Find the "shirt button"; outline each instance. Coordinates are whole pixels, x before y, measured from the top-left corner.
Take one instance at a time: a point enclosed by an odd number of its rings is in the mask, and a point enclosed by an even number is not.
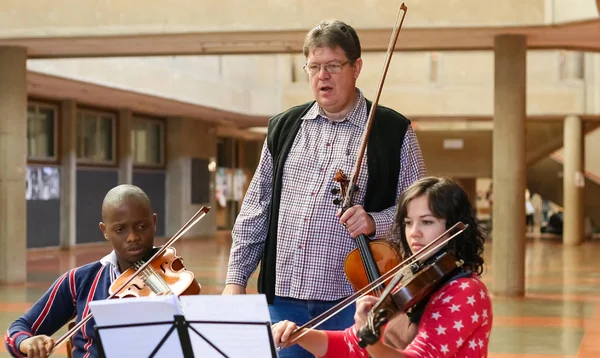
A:
[[[302,249],[302,245],[298,245],[298,249]]]
[[[312,191],[311,196],[314,196],[315,194],[315,192],[313,192]]]
[[[329,143],[327,143],[326,146],[328,147],[332,144]]]

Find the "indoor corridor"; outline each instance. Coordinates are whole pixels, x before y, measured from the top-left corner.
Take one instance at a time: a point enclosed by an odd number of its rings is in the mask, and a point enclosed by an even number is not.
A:
[[[553,357],[598,357],[600,352],[600,259],[600,240],[587,241],[577,247],[565,248],[558,241],[529,238],[527,243],[526,260],[526,298],[507,298],[493,297],[494,319],[489,358],[525,357],[530,358]],[[109,244],[94,244],[78,247],[69,253],[51,249],[29,251],[27,260],[28,280],[27,285],[0,286],[0,323],[4,331],[12,321],[37,300],[58,276],[70,268],[96,260],[108,253]],[[229,232],[219,232],[215,237],[192,240],[180,240],[174,245],[188,269],[193,271],[202,286],[202,294],[220,294],[226,274],[230,243]],[[493,283],[491,271],[484,271],[483,278],[490,288]],[[249,285],[249,292],[256,292],[256,273]],[[487,242],[485,256],[490,261],[492,242]],[[4,343],[0,348],[0,357],[8,357]],[[64,345],[55,357],[66,357]],[[65,328],[54,336],[59,338]],[[490,270],[492,265],[488,262],[486,269]],[[155,243],[160,244],[166,241],[161,239]]]

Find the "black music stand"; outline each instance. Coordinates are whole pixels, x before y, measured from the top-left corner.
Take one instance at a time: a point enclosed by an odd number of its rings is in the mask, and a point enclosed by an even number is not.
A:
[[[191,324],[239,325],[264,325],[268,335],[269,339],[271,354],[271,358],[278,358],[277,354],[273,341],[270,322],[236,322],[226,321],[222,322],[216,321],[187,321],[183,315],[174,315],[173,321],[169,321],[129,324],[125,324],[102,326],[94,325],[97,334],[99,355],[102,358],[107,358],[101,337],[101,332],[112,329],[138,327],[146,326],[169,325],[171,326],[164,336],[153,350],[148,357],[153,358],[157,355],[161,348],[176,329],[184,358],[194,358],[194,351],[191,340],[189,330],[193,331],[209,345],[211,346],[213,351],[217,353],[219,357],[230,358],[236,358],[228,356],[194,327]],[[169,357],[173,357],[173,352],[169,352]]]

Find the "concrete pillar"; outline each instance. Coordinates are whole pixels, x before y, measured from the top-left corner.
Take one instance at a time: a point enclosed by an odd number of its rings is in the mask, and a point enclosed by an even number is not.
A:
[[[77,213],[76,209],[77,177],[77,107],[75,102],[71,100],[61,102],[61,122],[60,126],[61,130],[61,189],[60,212],[60,249],[67,250],[76,245],[76,223]]]
[[[121,110],[119,113],[118,132],[117,130],[118,136],[119,169],[118,176],[119,184],[132,184],[133,166],[133,155],[131,147],[132,119],[132,112],[129,110]]]
[[[523,295],[525,286],[525,211],[526,163],[526,37],[519,35],[500,35],[495,38],[495,77],[493,147],[493,185],[494,191],[493,220],[492,261],[493,285],[492,290],[495,294],[510,296]]]
[[[26,78],[26,65],[27,53],[25,48],[0,46],[0,114],[0,179],[0,283],[11,283],[24,282],[26,278],[26,254],[27,244],[26,219],[27,215],[25,190],[26,185],[27,149],[27,101]]]
[[[578,116],[569,116],[565,118],[564,129],[564,153],[563,176],[563,205],[564,209],[563,218],[563,243],[566,245],[577,245],[582,242],[584,235],[583,191],[585,182],[584,167],[584,141],[582,121]]]

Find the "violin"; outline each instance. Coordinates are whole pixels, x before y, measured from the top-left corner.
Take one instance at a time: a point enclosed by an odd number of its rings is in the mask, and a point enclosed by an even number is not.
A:
[[[344,271],[348,280],[356,291],[358,291],[377,279],[382,274],[387,272],[398,265],[402,259],[399,250],[393,245],[387,241],[382,239],[374,240],[370,240],[364,235],[359,235],[356,239],[357,248],[348,253],[344,262]],[[347,177],[342,170],[338,169],[333,179],[340,184],[340,189],[342,197],[348,197],[347,193],[349,181]]]
[[[325,312],[299,327],[290,335],[291,343],[295,341],[330,318],[340,312],[360,298],[379,288],[385,280],[389,282],[375,306],[370,310],[367,325],[359,330],[359,338],[365,346],[378,340],[380,328],[392,318],[398,314],[406,312],[419,303],[443,283],[447,277],[464,264],[455,255],[445,250],[446,244],[467,229],[468,225],[461,222],[457,222],[434,240],[371,283],[340,302]]]
[[[431,260],[424,262],[419,262],[409,266],[412,274],[408,279],[402,274],[397,275],[390,283],[377,302],[368,313],[367,324],[357,332],[359,346],[364,349],[367,345],[376,343],[380,338],[380,330],[393,316],[406,312],[427,297],[442,284],[444,283],[446,278],[458,268],[462,266],[464,262],[451,253],[443,251],[436,255]]]
[[[147,260],[140,260],[118,277],[110,286],[108,299],[150,296],[173,294],[179,295],[186,294],[199,294],[201,290],[200,284],[196,281],[192,272],[185,269],[181,258],[176,255],[176,251],[171,245],[180,238],[210,211],[210,207],[202,207],[182,228]],[[90,313],[56,341],[53,349],[48,355],[55,353],[60,346],[66,342],[94,316]]]
[[[180,257],[176,255],[176,250],[172,247],[166,247],[163,253],[151,260],[148,266],[140,270],[145,261],[141,260],[137,262],[120,275],[111,285],[109,289],[109,295],[113,298],[125,298],[155,296],[161,295],[174,294],[178,296],[183,295],[196,295],[201,293],[201,285],[197,282],[193,273],[185,268]],[[127,286],[123,290],[118,291],[121,286]],[[128,285],[123,284],[133,278]]]
[[[369,240],[367,236],[361,234],[356,239],[357,248],[350,252],[345,259],[344,271],[349,281],[357,291],[378,279],[382,273],[383,274],[400,263],[400,254],[397,248],[385,240]],[[387,72],[406,13],[407,7],[402,3],[398,13],[388,48],[383,70],[375,98],[370,109],[365,130],[362,135],[359,154],[350,181],[341,169],[337,169],[333,180],[340,183],[340,190],[334,188],[333,194],[341,193],[343,198],[341,215],[349,208],[353,206],[353,196],[358,188],[357,183],[363,158],[367,147],[369,134],[372,126],[377,107]],[[377,294],[381,292],[383,285],[376,287]],[[335,199],[334,204],[339,205],[341,200]]]

